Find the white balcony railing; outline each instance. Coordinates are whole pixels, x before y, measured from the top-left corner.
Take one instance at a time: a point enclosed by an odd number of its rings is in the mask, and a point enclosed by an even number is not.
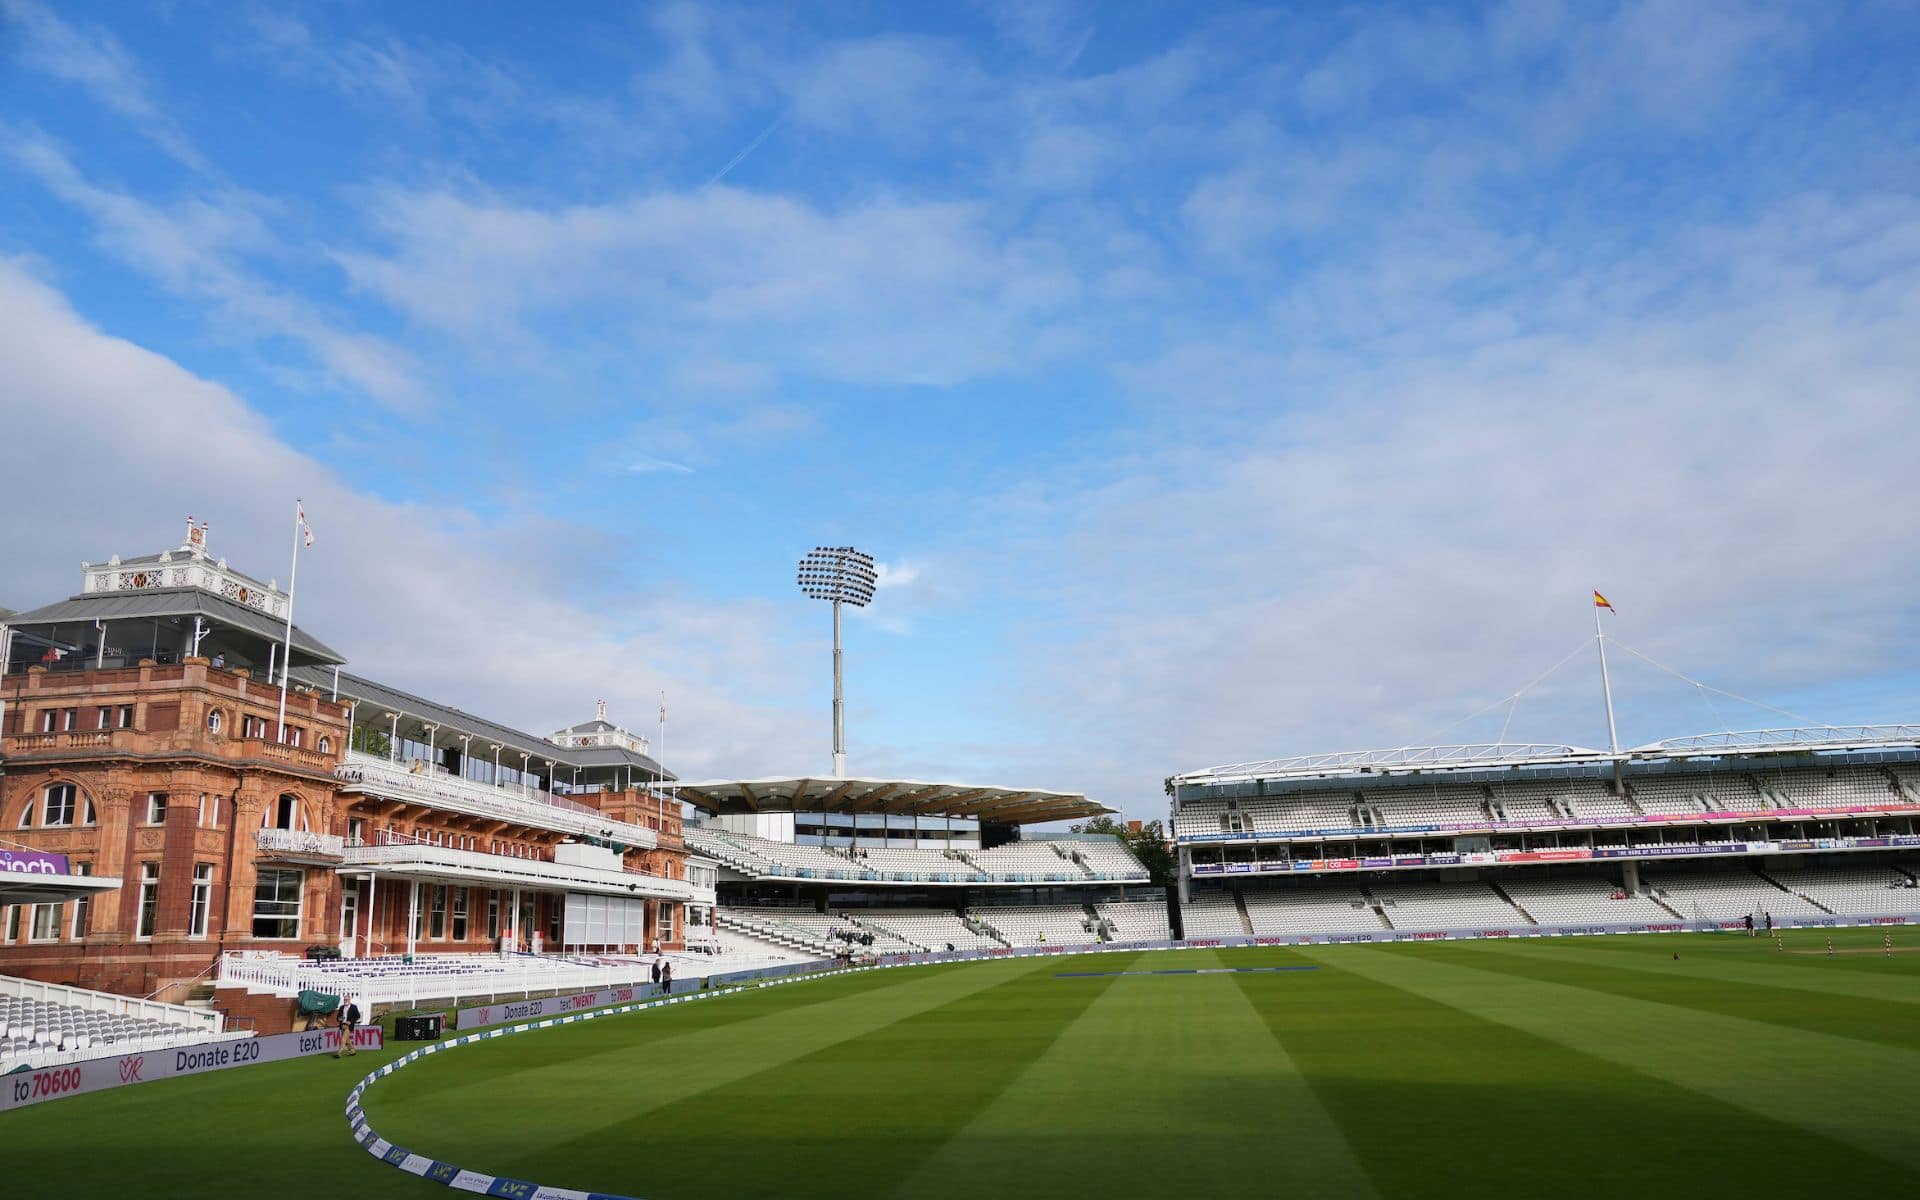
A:
[[[640,872],[607,870],[420,844],[391,844],[374,846],[349,845],[343,852],[343,866],[383,869],[398,876],[470,880],[496,887],[523,887],[554,891],[583,891],[607,895],[625,895],[711,905],[716,901],[713,888]]]
[[[345,849],[344,839],[339,835],[273,828],[264,828],[257,831],[257,846],[262,851],[339,858]]]
[[[579,835],[608,838],[628,846],[652,848],[659,844],[656,832],[643,826],[612,820],[589,807],[542,791],[499,786],[465,779],[425,768],[415,771],[383,759],[352,751],[334,773],[348,791],[356,790],[417,802],[436,808]]]

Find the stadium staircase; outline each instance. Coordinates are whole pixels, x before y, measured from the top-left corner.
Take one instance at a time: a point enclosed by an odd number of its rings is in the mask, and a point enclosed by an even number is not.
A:
[[[749,917],[722,909],[715,909],[715,919],[720,928],[771,943],[782,948],[798,950],[830,957],[837,952],[835,947],[825,939],[816,937],[806,931],[774,920]]]
[[[1528,924],[1537,926],[1540,924],[1526,908],[1513,899],[1497,881],[1490,879],[1486,881],[1493,891],[1504,901],[1510,905],[1524,917]]]
[[[1644,887],[1642,895],[1675,918],[1683,921],[1688,919],[1653,887]]]
[[[1371,910],[1378,920],[1383,928],[1391,930],[1395,927],[1385,911],[1385,906],[1381,900],[1373,895],[1371,891],[1363,889],[1362,894]]]
[[[1232,893],[1237,913],[1245,936],[1254,937],[1255,931],[1242,894],[1236,887]]]
[[[1794,890],[1768,874],[1758,867],[1754,867],[1754,873],[1760,878],[1781,891],[1805,901],[1821,911],[1835,916],[1834,910],[1805,893]]]
[[[1010,947],[1011,943],[1002,933],[970,912],[962,912],[960,916],[963,923],[968,929],[978,935],[991,938],[997,941],[1002,945]]]
[[[1058,842],[1051,842],[1050,845],[1056,855],[1078,867],[1084,876],[1091,879],[1095,877],[1093,870],[1088,866],[1082,853]]]
[[[846,918],[856,925],[875,933],[883,934],[915,948],[920,951],[931,951],[933,947],[905,935],[883,923],[869,918],[855,916],[849,913]]]

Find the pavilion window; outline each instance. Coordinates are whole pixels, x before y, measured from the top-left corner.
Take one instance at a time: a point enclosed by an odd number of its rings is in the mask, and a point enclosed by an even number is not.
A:
[[[274,827],[283,830],[293,830],[298,828],[298,797],[292,794],[283,794],[278,797],[274,812]]]
[[[211,904],[213,864],[202,863],[195,866],[192,886],[189,935],[196,938],[207,936]]]
[[[71,826],[75,823],[76,789],[73,784],[53,784],[46,788],[42,824],[48,826]]]
[[[66,708],[62,714],[62,731],[74,731],[77,727],[77,708]]]
[[[60,904],[40,904],[34,906],[29,936],[30,941],[57,941],[60,935],[61,917],[61,910],[64,906]]]
[[[118,708],[116,727],[123,729],[133,728],[135,709],[133,705],[123,705]]]
[[[110,706],[101,706],[97,709],[96,728],[100,730],[109,729],[112,710]]]
[[[469,935],[469,889],[464,886],[453,889],[452,902],[452,936],[454,941],[466,941]]]
[[[91,894],[83,893],[75,901],[71,937],[77,941],[83,939],[87,933]],[[74,874],[81,876],[90,876],[92,872],[92,863],[75,863],[71,868]]]
[[[447,887],[443,885],[432,885],[428,923],[428,936],[433,939],[444,938],[446,931],[447,907]]]
[[[297,870],[262,870],[257,878],[251,936],[258,938],[293,939],[299,936],[304,879],[304,873]]]
[[[136,938],[149,939],[154,935],[157,917],[157,896],[161,865],[157,862],[144,862],[140,867],[136,931]]]
[[[147,795],[146,823],[151,824],[164,824],[168,798],[166,793],[154,792]]]
[[[496,941],[500,935],[500,892],[496,889],[489,889],[487,903],[486,923],[487,937],[490,942]]]

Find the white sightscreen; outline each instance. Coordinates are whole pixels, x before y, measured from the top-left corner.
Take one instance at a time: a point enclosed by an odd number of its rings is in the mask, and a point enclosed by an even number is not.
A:
[[[645,939],[645,901],[633,898],[570,893],[565,897],[562,938],[563,944],[573,946],[643,946]]]

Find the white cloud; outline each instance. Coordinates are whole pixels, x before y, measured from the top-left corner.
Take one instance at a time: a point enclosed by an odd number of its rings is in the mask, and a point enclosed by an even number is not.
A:
[[[672,697],[669,765],[689,777],[786,771],[812,740],[800,731],[813,723],[786,705],[801,689],[784,647],[786,632],[767,605],[708,601],[663,590],[623,593],[616,612],[603,613],[579,602],[578,569],[548,569],[541,557],[587,540],[587,531],[513,514],[489,522],[456,508],[388,503],[360,493],[323,465],[289,447],[237,396],[158,355],[89,327],[54,290],[15,262],[0,261],[0,416],[9,432],[0,442],[0,472],[14,497],[32,497],[32,518],[0,525],[0,555],[14,565],[2,603],[29,608],[73,592],[79,559],[148,552],[173,544],[187,512],[212,521],[213,549],[262,578],[282,574],[287,504],[298,494],[324,539],[301,563],[299,624],[350,657],[353,670],[540,733],[580,719],[604,696],[616,718],[647,732],[662,688]]]
[[[99,245],[173,293],[208,302],[224,332],[252,338],[287,336],[305,345],[332,376],[393,408],[414,411],[429,400],[407,354],[383,338],[342,327],[301,295],[268,284],[246,264],[252,257],[279,252],[269,224],[273,205],[258,196],[231,190],[196,196],[166,207],[86,178],[63,149],[36,131],[0,127],[5,151],[22,171],[91,219]]]
[[[0,13],[20,32],[19,55],[24,62],[46,73],[82,87],[100,103],[135,124],[143,134],[186,167],[199,171],[208,165],[177,123],[153,98],[141,71],[116,38],[103,29],[78,27],[68,23],[39,0],[0,0]]]

